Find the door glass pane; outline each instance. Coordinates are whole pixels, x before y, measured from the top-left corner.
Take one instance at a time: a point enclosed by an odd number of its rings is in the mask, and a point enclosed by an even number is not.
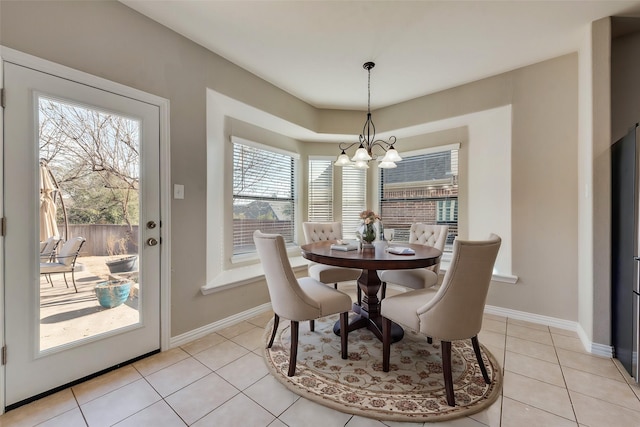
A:
[[[40,96],[38,122],[40,173],[40,270],[39,294],[40,304],[40,351],[47,350],[138,324],[140,320],[138,305],[139,296],[138,275],[140,159],[140,121],[135,119],[50,97]]]

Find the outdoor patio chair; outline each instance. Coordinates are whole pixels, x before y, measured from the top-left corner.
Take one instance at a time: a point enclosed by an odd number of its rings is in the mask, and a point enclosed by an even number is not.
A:
[[[55,258],[56,250],[60,241],[60,240],[57,236],[53,236],[40,243],[40,262],[52,262]]]
[[[48,276],[50,281],[50,274],[62,273],[67,287],[69,287],[66,276],[69,271],[72,275],[72,281],[76,293],[78,292],[74,275],[76,264],[76,260],[79,254],[81,248],[85,241],[84,237],[76,237],[66,241],[61,247],[54,261],[50,262],[40,262],[40,274]]]

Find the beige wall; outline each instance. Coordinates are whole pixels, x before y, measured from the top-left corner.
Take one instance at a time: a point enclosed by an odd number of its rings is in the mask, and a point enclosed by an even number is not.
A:
[[[362,116],[353,112],[319,111],[154,22],[116,2],[1,2],[0,7],[0,44],[158,95],[171,101],[171,181],[185,185],[185,200],[172,200],[172,337],[265,303],[268,299],[264,284],[259,283],[206,296],[201,295],[200,287],[205,284],[207,259],[205,238],[207,183],[207,148],[223,145],[225,140],[215,135],[208,142],[206,124],[206,87],[309,129],[333,133],[352,133],[361,126]],[[574,321],[577,321],[577,54],[571,54],[374,112],[379,131],[396,129],[512,104],[512,199],[513,273],[521,278],[517,284],[493,283],[488,304]],[[222,183],[211,182],[209,191],[222,193]],[[300,150],[305,154],[311,151],[311,146]]]
[[[625,135],[631,127],[640,121],[640,28],[639,31],[616,38],[611,41],[611,142],[616,141]],[[640,18],[636,20],[640,27]],[[612,21],[614,27],[616,21]]]

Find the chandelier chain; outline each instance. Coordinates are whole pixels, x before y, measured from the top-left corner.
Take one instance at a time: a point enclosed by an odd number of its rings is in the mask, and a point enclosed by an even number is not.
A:
[[[368,94],[368,112],[370,115],[370,92],[371,94],[370,86],[371,68],[368,68],[368,86],[367,90]]]

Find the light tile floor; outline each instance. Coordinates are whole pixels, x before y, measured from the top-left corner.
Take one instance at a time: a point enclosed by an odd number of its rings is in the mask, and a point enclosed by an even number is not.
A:
[[[317,404],[290,392],[269,374],[261,356],[262,334],[273,313],[264,314],[174,349],[153,356],[11,411],[0,417],[0,426],[119,426],[193,426],[348,427],[423,426],[415,423],[383,422],[342,413]],[[424,426],[476,427],[487,426],[517,427],[522,426],[640,426],[640,388],[634,385],[614,360],[593,356],[585,352],[575,333],[545,326],[486,314],[479,339],[498,359],[504,371],[504,386],[501,396],[490,408],[472,416],[442,423],[428,423]]]

